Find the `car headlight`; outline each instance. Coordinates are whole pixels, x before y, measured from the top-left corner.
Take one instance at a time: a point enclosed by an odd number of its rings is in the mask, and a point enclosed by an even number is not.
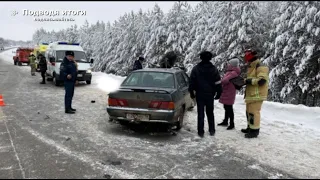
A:
[[[89,68],[86,72],[86,73],[91,74],[92,72],[91,68],[90,70]]]

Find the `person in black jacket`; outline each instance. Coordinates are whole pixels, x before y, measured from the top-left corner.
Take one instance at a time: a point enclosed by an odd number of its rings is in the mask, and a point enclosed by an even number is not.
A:
[[[207,51],[203,51],[200,55],[201,62],[196,65],[192,70],[190,77],[189,88],[190,95],[192,99],[196,98],[198,115],[198,135],[203,138],[204,134],[204,112],[206,106],[206,114],[208,119],[209,129],[210,134],[212,137],[215,133],[215,126],[213,108],[214,110],[214,99],[219,99],[222,93],[221,78],[217,69],[210,61],[213,57],[212,53]]]
[[[133,71],[138,70],[144,68],[142,67],[142,63],[145,59],[143,57],[139,57],[139,59],[137,60],[135,60],[133,68]]]
[[[66,55],[61,66],[62,74],[64,82],[65,90],[65,113],[72,114],[74,114],[76,110],[72,108],[72,100],[74,93],[75,84],[76,80],[77,69],[73,59],[74,59],[74,52],[72,51],[66,51],[65,55]]]
[[[38,55],[39,62],[39,66],[42,78],[42,82],[39,83],[41,84],[46,84],[45,79],[45,75],[47,68],[47,63],[45,57],[41,54]]]

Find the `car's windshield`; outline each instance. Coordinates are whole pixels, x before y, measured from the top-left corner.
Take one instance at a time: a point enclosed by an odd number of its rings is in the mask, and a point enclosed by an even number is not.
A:
[[[76,61],[76,62],[89,63],[91,62],[86,58],[85,52],[81,51],[73,51],[74,53],[74,57]],[[67,51],[56,51],[56,56],[57,62],[62,62],[65,56],[65,52]]]
[[[146,72],[141,71],[137,72],[134,72],[130,74],[122,84],[122,86],[128,86],[145,87],[149,87],[168,88],[175,88],[174,77],[172,73],[162,72]]]

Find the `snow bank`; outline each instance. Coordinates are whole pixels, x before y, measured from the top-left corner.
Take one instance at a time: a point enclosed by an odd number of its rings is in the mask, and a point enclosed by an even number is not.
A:
[[[16,51],[17,48],[11,48],[13,49],[6,50],[0,53],[0,58],[4,60],[13,64],[13,57],[15,54],[11,52]]]
[[[110,74],[108,74],[100,72],[93,72],[93,80],[97,85],[98,88],[108,93],[116,91],[120,86],[122,82],[125,78],[126,77],[117,76]]]

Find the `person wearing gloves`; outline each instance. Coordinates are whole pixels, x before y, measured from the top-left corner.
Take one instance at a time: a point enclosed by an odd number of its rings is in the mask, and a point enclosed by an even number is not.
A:
[[[227,129],[228,130],[234,129],[234,116],[233,105],[235,101],[236,93],[236,89],[234,85],[230,80],[239,76],[241,72],[240,68],[239,67],[239,59],[237,58],[232,58],[232,59],[228,61],[228,65],[227,70],[224,76],[221,81],[222,89],[222,93],[219,102],[223,104],[224,106],[225,111],[225,115],[224,119],[222,123],[218,124],[218,126],[227,126],[229,127]],[[230,118],[230,122],[229,126],[228,125],[228,121]]]
[[[261,116],[260,113],[263,101],[267,100],[268,93],[269,75],[269,68],[265,65],[261,63],[257,56],[257,52],[252,50],[246,50],[244,58],[245,62],[248,64],[247,77],[245,80],[246,86],[245,94],[246,110],[247,122],[248,124],[247,129],[240,130],[245,134],[245,138],[255,138],[259,135],[260,125],[260,120]]]
[[[200,53],[201,62],[196,65],[192,70],[190,77],[189,85],[189,89],[190,95],[192,99],[196,98],[197,105],[198,119],[198,135],[203,138],[204,134],[204,113],[205,109],[208,120],[209,128],[209,132],[212,137],[215,133],[214,108],[214,99],[220,99],[222,89],[221,84],[221,78],[217,69],[210,61],[213,57],[212,53],[208,52],[209,51],[205,51]]]

